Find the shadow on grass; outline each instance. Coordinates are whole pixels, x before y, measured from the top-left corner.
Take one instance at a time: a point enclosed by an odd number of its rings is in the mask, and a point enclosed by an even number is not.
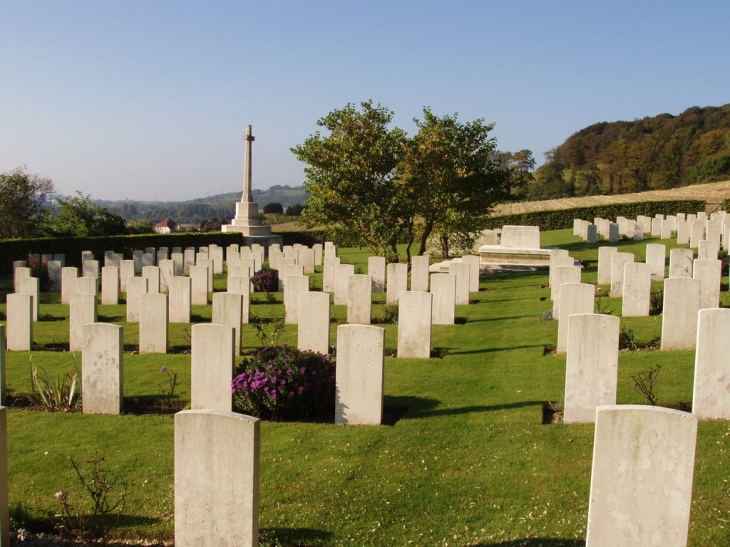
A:
[[[262,528],[260,531],[260,545],[285,545],[315,547],[322,545],[331,538],[332,533],[327,531],[307,528]]]
[[[527,401],[490,405],[469,406],[454,408],[434,409],[441,402],[437,399],[403,396],[384,396],[384,414],[383,425],[393,425],[401,418],[415,419],[439,416],[457,415],[478,412],[485,412],[535,406],[541,408],[545,405],[545,401]],[[388,421],[391,417],[396,417],[395,421]]]
[[[530,345],[516,346],[512,345],[508,347],[480,348],[481,349],[458,351],[453,351],[452,348],[439,348],[443,351],[446,351],[449,356],[458,355],[479,354],[497,352],[521,349],[544,348],[546,344],[534,344]]]
[[[537,314],[528,314],[530,315],[512,316],[497,316],[479,319],[468,319],[468,323],[491,322],[495,321],[508,320],[513,320],[531,318],[537,317]]]
[[[585,547],[586,543],[584,540],[556,539],[548,538],[528,538],[526,539],[514,540],[496,543],[484,543],[472,544],[476,547]]]

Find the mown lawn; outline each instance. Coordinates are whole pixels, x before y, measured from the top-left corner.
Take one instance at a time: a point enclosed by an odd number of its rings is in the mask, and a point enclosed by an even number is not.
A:
[[[551,306],[546,272],[483,276],[480,293],[472,293],[472,305],[457,307],[458,325],[433,327],[432,347],[443,357],[426,360],[386,358],[385,407],[389,425],[350,427],[321,423],[263,423],[261,430],[261,513],[262,545],[305,546],[376,545],[581,546],[585,539],[593,439],[593,425],[543,424],[543,406],[562,400],[565,358],[545,351],[556,343],[557,323],[540,319]],[[171,327],[171,345],[176,353],[160,357],[135,355],[137,327],[123,322],[123,306],[99,306],[99,316],[125,326],[125,393],[129,411],[120,416],[89,416],[78,413],[43,413],[11,408],[8,414],[11,507],[22,505],[22,525],[51,526],[60,507],[53,494],[61,490],[83,498],[69,458],[83,462],[100,455],[111,476],[127,484],[127,502],[116,535],[171,539],[173,531],[173,421],[171,413],[141,414],[137,402],[159,400],[167,379],[160,366],[179,374],[178,401],[183,405],[189,401],[189,324]],[[730,421],[710,421],[700,423],[689,545],[700,547],[730,544],[730,468]],[[68,339],[68,308],[47,297],[36,331],[37,351],[7,353],[7,384],[13,396],[28,392],[30,359],[53,376],[74,369],[74,355],[58,350]],[[644,403],[629,377],[660,363],[662,368],[657,390],[661,405],[691,401],[694,351],[639,351],[620,354],[618,403]],[[583,243],[566,231],[543,233],[543,245],[562,246],[588,265],[583,281],[596,281],[597,246]],[[641,343],[660,336],[660,317],[622,319]],[[273,305],[257,294],[253,310],[263,318],[281,315],[281,294]],[[367,251],[342,248],[340,257],[365,272]],[[386,325],[386,350],[396,350],[396,325]],[[643,260],[643,243],[622,242],[621,247]],[[344,321],[345,307],[333,306],[333,344],[338,323]],[[260,346],[251,326],[244,326],[244,346]],[[210,307],[194,307],[195,321],[210,321]],[[296,343],[296,327],[286,326],[280,342]],[[377,294],[374,316],[381,314],[383,294]],[[607,299],[615,314],[620,313],[620,300]]]

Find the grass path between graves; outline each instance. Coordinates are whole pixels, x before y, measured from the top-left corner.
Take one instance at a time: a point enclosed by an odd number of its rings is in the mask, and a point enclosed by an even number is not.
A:
[[[262,545],[308,547],[354,545],[391,546],[582,546],[585,539],[593,441],[593,425],[542,424],[543,406],[563,399],[565,357],[547,353],[544,348],[556,345],[557,323],[540,319],[551,306],[546,272],[482,276],[480,293],[472,293],[470,306],[457,306],[458,325],[433,327],[432,347],[444,357],[426,360],[386,358],[385,408],[392,425],[348,427],[319,423],[263,423],[261,430],[261,470],[260,489]],[[26,526],[53,527],[59,507],[53,493],[62,490],[82,501],[80,488],[68,458],[83,462],[99,455],[112,476],[127,484],[127,504],[115,533],[121,537],[171,538],[173,533],[173,414],[104,416],[8,409],[10,503]],[[730,544],[730,421],[707,421],[700,422],[689,545],[699,547]],[[172,325],[171,345],[178,353],[159,357],[131,354],[136,347],[137,327],[123,322],[123,306],[99,306],[101,320],[120,322],[125,328],[125,388],[127,408],[135,410],[140,402],[158,400],[167,380],[161,365],[180,375],[179,404],[189,402],[189,354],[189,325]],[[14,395],[28,392],[30,359],[53,375],[75,369],[72,353],[50,350],[68,341],[68,308],[45,296],[35,337],[39,351],[7,353],[7,386]],[[661,404],[691,401],[694,351],[639,351],[620,354],[618,403],[644,404],[629,377],[658,363],[663,366],[657,390]],[[582,280],[590,282],[596,279],[597,246],[583,243],[566,231],[543,233],[543,246],[562,246],[588,265]],[[642,344],[660,336],[659,317],[621,319]],[[258,293],[252,309],[262,317],[281,315],[281,301],[269,305]],[[339,256],[365,273],[367,252],[342,248]],[[622,241],[620,247],[643,261],[645,243]],[[386,349],[396,348],[396,325],[386,325]],[[193,307],[195,321],[210,321],[210,307]],[[244,327],[244,346],[259,346],[249,325]],[[295,327],[287,325],[280,342],[295,343]],[[607,298],[604,304],[620,314],[620,300]],[[344,306],[333,306],[333,314],[341,324],[345,315]],[[374,315],[379,316],[384,296],[377,294]],[[320,273],[311,285],[321,286]]]

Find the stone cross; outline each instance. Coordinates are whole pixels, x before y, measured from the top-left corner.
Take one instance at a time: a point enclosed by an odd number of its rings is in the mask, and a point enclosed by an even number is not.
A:
[[[246,134],[242,137],[246,142],[245,146],[244,165],[244,176],[243,195],[241,201],[247,203],[253,203],[251,182],[252,168],[251,156],[252,146],[252,142],[256,139],[252,134],[252,125],[246,125]]]

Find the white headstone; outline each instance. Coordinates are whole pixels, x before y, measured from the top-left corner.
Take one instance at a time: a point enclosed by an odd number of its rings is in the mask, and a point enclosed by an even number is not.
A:
[[[83,412],[87,414],[119,414],[123,406],[123,326],[101,323],[89,323],[83,326],[82,343],[82,377],[83,393],[82,402]],[[88,295],[76,295],[72,298],[84,297],[88,299]]]
[[[432,294],[424,292],[410,291],[400,293],[399,304],[397,357],[402,358],[430,358],[431,338]]]
[[[607,315],[589,313],[571,315],[567,321],[569,325],[567,347],[564,416],[564,423],[587,422],[595,422],[596,408],[601,405],[615,404],[617,391],[620,318]]]
[[[673,547],[686,547],[687,541],[692,494],[697,425],[697,418],[691,414],[668,409],[642,405],[601,406],[597,409],[586,542],[586,547],[645,547],[650,546]]]
[[[260,423],[258,419],[241,414],[204,409],[179,411],[175,416],[175,547],[255,547],[259,545],[259,499]]]
[[[336,396],[335,409],[335,423],[354,425],[380,425],[382,421],[383,408],[384,360],[384,349],[385,329],[368,325],[340,325],[337,330]]]
[[[191,409],[200,409],[230,411],[233,407],[231,387],[233,378],[234,364],[235,333],[234,328],[227,325],[217,324],[197,324],[192,326],[191,347]]]

